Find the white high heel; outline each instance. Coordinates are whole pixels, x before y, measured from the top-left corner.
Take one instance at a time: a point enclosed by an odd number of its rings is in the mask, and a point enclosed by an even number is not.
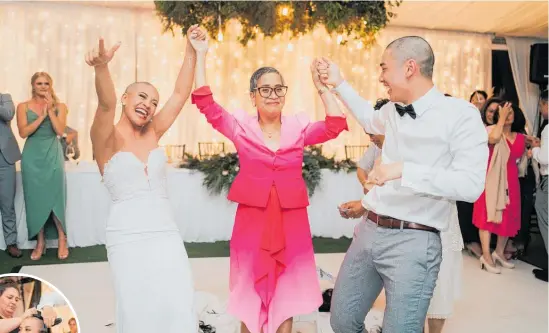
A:
[[[515,265],[506,260],[505,260],[502,258],[494,251],[492,254],[492,258],[495,264],[497,265],[498,263],[503,267],[509,269],[514,269],[515,267]]]
[[[492,266],[488,264],[485,260],[483,256],[481,256],[479,260],[481,265],[481,269],[483,269],[490,273],[497,274],[501,274],[501,270],[496,266]]]

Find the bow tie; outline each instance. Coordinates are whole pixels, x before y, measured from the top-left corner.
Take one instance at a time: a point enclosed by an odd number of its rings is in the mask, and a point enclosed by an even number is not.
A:
[[[402,118],[407,112],[413,120],[414,119],[416,118],[416,113],[412,105],[412,104],[405,106],[405,107],[398,104],[395,104],[396,110]]]

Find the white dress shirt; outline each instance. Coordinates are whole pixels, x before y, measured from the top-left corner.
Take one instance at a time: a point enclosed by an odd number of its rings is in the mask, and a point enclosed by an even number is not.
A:
[[[373,168],[376,160],[381,154],[381,149],[377,147],[374,143],[370,143],[370,144],[358,163],[358,167],[362,169],[367,172],[370,172]]]
[[[548,175],[548,145],[547,147],[548,141],[548,128],[549,126],[545,126],[541,134],[541,147],[534,147],[532,150],[532,158],[540,164],[540,175]]]
[[[412,103],[417,116],[414,120],[407,113],[402,117],[397,113],[394,102],[388,103],[376,112],[370,103],[358,95],[346,81],[333,89],[362,126],[369,133],[386,135],[381,155],[383,164],[403,162],[402,178],[387,182],[382,186],[376,186],[364,196],[362,202],[364,207],[380,215],[433,227],[442,231],[447,231],[452,207],[456,200],[470,202],[475,202],[485,189],[485,180],[488,163],[488,137],[478,109],[467,101],[445,96],[434,87],[423,96]]]

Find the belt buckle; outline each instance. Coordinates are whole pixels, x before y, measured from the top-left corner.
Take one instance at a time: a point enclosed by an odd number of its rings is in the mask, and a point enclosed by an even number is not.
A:
[[[384,223],[386,224],[381,226],[388,229],[394,229],[393,226],[392,222],[390,217],[381,215],[377,215],[378,223],[377,221],[378,226],[380,226],[379,222],[380,220],[384,220],[388,222],[389,223]]]
[[[387,228],[392,229],[398,229],[403,230],[404,228],[404,221],[400,220],[387,216],[385,216],[385,219],[390,222]],[[393,223],[397,220],[398,224]]]

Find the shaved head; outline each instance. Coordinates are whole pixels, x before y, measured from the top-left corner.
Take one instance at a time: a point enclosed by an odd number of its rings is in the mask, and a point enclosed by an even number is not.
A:
[[[434,54],[432,48],[426,40],[417,36],[407,36],[395,40],[387,46],[386,51],[391,51],[391,55],[397,60],[403,63],[408,60],[413,60],[418,64],[420,72],[426,78],[432,79],[435,60]]]
[[[47,332],[44,328],[44,324],[43,320],[33,316],[32,317],[28,317],[23,320],[20,326],[20,332],[25,332],[38,333]]]
[[[140,85],[146,85],[155,89],[156,91],[156,89],[151,83],[144,81],[138,81],[140,82],[135,82],[126,87],[125,93],[131,92],[135,92]]]

